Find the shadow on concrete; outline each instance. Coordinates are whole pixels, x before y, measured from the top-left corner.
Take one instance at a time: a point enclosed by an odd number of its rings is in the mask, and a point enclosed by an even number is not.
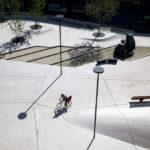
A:
[[[103,38],[98,38],[94,39],[96,42],[108,42],[114,40],[118,38],[117,35],[112,35],[114,36]],[[85,40],[93,41],[94,40],[90,38],[81,38]]]
[[[87,46],[87,47],[91,48],[95,41],[97,40],[98,36],[95,36],[93,39],[83,38],[80,39],[90,40],[92,42],[87,41],[83,43],[79,44],[76,44],[75,47]]]
[[[47,87],[43,93],[41,93],[41,94],[29,107],[29,109],[28,107],[26,111],[19,114],[18,115],[18,119],[20,119],[21,120],[26,118],[27,117],[27,113],[34,105],[48,90],[56,81],[60,78],[61,74]]]
[[[36,24],[32,25],[29,27],[33,30],[38,30],[42,28],[42,25]]]
[[[82,48],[78,48],[72,51],[68,52],[68,53],[70,57],[71,58],[75,58],[70,60],[70,65],[73,66],[78,66],[83,65],[83,64],[92,62],[102,58],[103,56],[101,50],[101,48],[97,49],[99,48],[95,49],[94,47],[87,48],[89,47],[80,47]]]
[[[23,36],[21,37],[25,40],[20,41],[22,42],[17,43],[13,42],[14,40],[14,38],[10,41],[1,45],[0,46],[0,54],[6,53],[10,53],[18,49],[20,49],[20,47],[25,46],[23,45],[30,46],[29,39],[31,39],[32,38],[31,33],[32,32],[28,30],[26,31],[25,31]]]
[[[18,119],[20,119],[21,120],[26,118],[27,117],[27,113],[25,112],[20,112],[22,113],[18,114]]]
[[[150,102],[146,101],[144,102],[129,102],[130,104],[130,108],[144,107],[150,107]]]
[[[99,52],[99,53],[95,53],[96,51],[94,47],[92,46],[96,40],[97,36],[92,40],[91,44],[89,41],[79,44],[78,44],[75,46],[79,48],[75,48],[74,50],[68,52],[68,53],[70,57],[71,58],[74,58],[72,59],[71,60],[70,63],[71,66],[79,66],[86,63],[91,62],[92,62],[101,58],[102,56],[103,55]],[[99,51],[101,50],[100,46],[99,48]]]
[[[2,29],[6,27],[7,26],[9,25],[7,23],[6,25],[0,26],[0,29]]]
[[[66,107],[62,107],[64,108],[58,109],[55,110],[55,114],[53,118],[57,118],[62,115],[62,114],[67,112],[67,108]]]
[[[105,33],[101,32],[100,33],[96,32],[95,31],[92,35],[95,37],[104,37],[105,35]]]
[[[93,137],[90,143],[87,148],[87,150],[89,150],[95,138]]]

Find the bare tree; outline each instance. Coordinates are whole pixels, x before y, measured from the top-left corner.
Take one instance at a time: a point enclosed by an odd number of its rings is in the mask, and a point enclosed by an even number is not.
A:
[[[20,13],[21,5],[20,1],[18,0],[10,0],[8,4],[7,5],[9,12],[11,12],[11,14],[9,18],[8,24],[9,26],[11,31],[15,34],[15,38],[13,42],[17,42],[16,43],[21,42],[21,40],[23,40],[22,34],[23,32],[25,22],[23,21],[22,21]]]

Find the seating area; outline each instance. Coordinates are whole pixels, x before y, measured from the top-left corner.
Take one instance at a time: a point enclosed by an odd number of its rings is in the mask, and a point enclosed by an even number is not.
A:
[[[132,100],[140,100],[140,102],[143,102],[144,99],[150,99],[150,96],[134,96],[133,95]]]
[[[117,45],[116,49],[115,47],[114,55],[115,57],[126,58],[130,57],[134,55],[135,47],[135,42],[134,38],[132,34],[127,34],[126,36],[126,40],[121,40],[121,43]]]

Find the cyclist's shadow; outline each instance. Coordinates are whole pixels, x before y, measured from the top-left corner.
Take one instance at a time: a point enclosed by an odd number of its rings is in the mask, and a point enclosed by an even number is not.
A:
[[[62,115],[62,114],[67,112],[67,108],[66,107],[62,107],[64,108],[56,109],[54,113],[56,114],[53,116],[53,118],[57,118]]]

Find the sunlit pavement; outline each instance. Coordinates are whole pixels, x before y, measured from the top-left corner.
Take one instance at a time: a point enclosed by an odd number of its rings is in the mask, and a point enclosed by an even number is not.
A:
[[[121,150],[139,150],[150,149],[149,141],[150,137],[150,128],[149,105],[132,105],[131,97],[141,95],[149,95],[150,79],[150,70],[148,69],[150,65],[150,56],[130,62],[126,62],[118,61],[118,64],[114,66],[106,65],[103,66],[105,71],[100,77],[99,84],[98,111],[96,137],[92,141],[93,135],[94,111],[95,104],[96,86],[97,76],[93,71],[96,62],[84,65],[80,67],[72,68],[63,67],[63,73],[60,77],[60,70],[59,66],[54,66],[38,64],[13,61],[0,60],[0,92],[0,121],[0,146],[2,150],[25,150],[29,149],[36,150],[47,150],[51,149],[56,150],[64,149],[69,150],[85,150],[89,149],[93,150],[97,150],[101,149],[106,150]],[[56,115],[55,111],[61,92],[68,96],[72,95],[72,105],[69,109]],[[39,44],[46,46],[47,42],[51,47],[52,45],[48,43],[56,44],[55,39],[59,39],[54,33],[51,37],[47,35],[47,39],[43,40],[42,34],[39,36],[37,35],[29,42],[36,46],[40,37],[41,39]],[[8,42],[12,36],[8,31],[8,35],[1,37],[0,41],[1,43]],[[73,38],[72,45],[76,43],[83,43],[74,37],[79,35],[74,33],[74,36],[70,34]],[[26,113],[27,116],[20,118],[20,113]],[[54,24],[52,28],[57,28]],[[92,30],[88,34],[92,35]],[[68,41],[69,36],[65,38]],[[0,32],[4,32],[2,29]]]

